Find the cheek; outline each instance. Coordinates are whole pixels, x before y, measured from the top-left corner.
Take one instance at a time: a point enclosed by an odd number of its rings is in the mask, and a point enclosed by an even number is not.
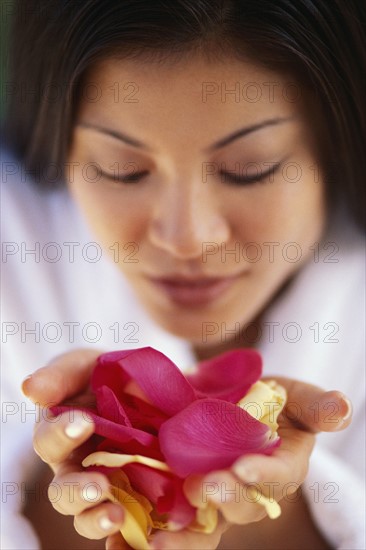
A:
[[[114,247],[118,241],[118,249],[126,250],[130,247],[139,247],[144,239],[146,231],[146,218],[142,209],[138,208],[127,208],[122,205],[119,207],[114,203],[105,205],[100,208],[97,204],[96,209],[98,219],[94,224],[95,230],[101,239],[103,246]]]
[[[106,249],[113,247],[114,243],[118,242],[120,247],[128,246],[131,243],[139,243],[144,237],[148,221],[148,212],[146,207],[143,202],[128,199],[121,189],[110,189],[106,186],[88,183],[81,179],[76,178],[74,183],[69,185],[70,191],[79,207],[83,213],[92,232],[97,238],[101,245]]]
[[[260,244],[264,242],[273,242],[306,241],[317,240],[321,235],[325,220],[325,205],[323,187],[320,182],[315,183],[309,174],[304,175],[298,182],[291,183],[284,181],[274,183],[245,192],[238,190],[237,194],[227,204],[227,215],[231,220],[231,224],[235,236],[234,239],[243,242],[254,242]]]

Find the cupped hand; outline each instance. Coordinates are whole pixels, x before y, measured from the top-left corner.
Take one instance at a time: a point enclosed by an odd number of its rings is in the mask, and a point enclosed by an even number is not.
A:
[[[299,489],[307,474],[310,456],[315,443],[315,433],[322,431],[334,431],[346,428],[351,420],[351,412],[349,400],[340,392],[335,391],[325,392],[315,386],[276,376],[276,381],[287,389],[287,404],[278,419],[279,426],[278,433],[281,438],[281,445],[269,456],[261,454],[249,454],[238,459],[230,469],[212,472],[190,485],[190,497],[198,502],[213,501],[228,522],[242,525],[260,520],[268,514],[277,514],[276,506],[270,506],[274,502],[279,502],[284,498],[289,497]],[[267,506],[260,505],[262,500]]]
[[[197,534],[186,530],[175,533],[161,531],[153,538],[153,547],[160,550],[169,549],[193,548],[197,549],[216,548],[223,533],[233,524],[244,525],[262,520],[267,514],[266,508],[259,502],[264,498],[270,504],[279,503],[284,499],[290,502],[295,502],[299,496],[293,494],[298,491],[307,474],[310,456],[315,443],[315,434],[321,431],[327,432],[344,430],[351,422],[352,410],[350,402],[341,392],[333,391],[325,392],[316,386],[280,377],[275,377],[277,382],[287,389],[287,405],[278,419],[279,427],[278,432],[281,438],[281,445],[269,456],[258,454],[247,455],[237,460],[230,469],[215,471],[204,476],[192,478],[186,488],[189,499],[197,506],[211,502],[218,508],[222,519],[214,533],[210,535]],[[119,534],[111,540],[110,550],[123,550],[127,548]]]
[[[22,388],[25,395],[44,408],[34,431],[34,449],[41,459],[51,467],[55,475],[49,487],[48,496],[54,508],[61,514],[75,516],[74,521],[75,528],[79,534],[90,539],[101,539],[112,533],[118,532],[123,522],[124,514],[121,505],[109,501],[109,482],[106,476],[98,472],[85,471],[81,465],[82,459],[94,449],[87,443],[94,431],[93,421],[83,411],[69,411],[55,417],[49,412],[48,407],[61,403],[69,403],[72,398],[72,404],[92,406],[94,398],[89,389],[89,380],[97,358],[103,352],[82,349],[59,356],[47,366],[40,369],[24,381]]]
[[[151,548],[216,548],[224,531],[232,524],[245,524],[261,520],[268,513],[260,501],[279,502],[296,491],[304,480],[317,432],[342,430],[348,426],[351,420],[351,406],[347,398],[340,392],[335,391],[325,392],[314,386],[297,381],[276,377],[276,381],[285,387],[288,395],[287,404],[279,418],[279,433],[282,443],[271,456],[257,455],[247,455],[236,461],[230,469],[212,472],[205,476],[197,477],[187,484],[187,496],[192,502],[205,504],[209,502],[219,509],[221,518],[215,531],[211,535],[184,530],[177,532],[158,531],[151,539]],[[91,539],[99,539],[107,537],[106,546],[109,550],[124,550],[129,548],[119,532],[124,516],[122,505],[108,501],[109,483],[107,477],[98,472],[84,471],[80,462],[90,451],[88,441],[94,430],[93,422],[84,412],[73,411],[72,416],[67,412],[55,418],[45,414],[36,426],[34,436],[34,446],[37,453],[52,469],[55,475],[49,489],[49,497],[55,509],[62,514],[75,516],[74,525],[79,534]],[[100,351],[88,350],[77,350],[58,357],[49,365],[40,369],[24,382],[23,391],[29,398],[43,406],[53,405],[72,400],[73,404],[91,404],[92,395],[89,390],[89,378]]]

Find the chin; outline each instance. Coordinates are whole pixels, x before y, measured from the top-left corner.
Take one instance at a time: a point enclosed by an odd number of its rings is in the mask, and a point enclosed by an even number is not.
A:
[[[202,310],[182,311],[167,311],[157,310],[155,307],[147,308],[145,303],[146,310],[154,321],[162,328],[171,334],[187,341],[195,347],[204,347],[219,346],[230,340],[236,341],[235,335],[232,329],[237,328],[238,332],[237,337],[240,337],[240,327],[237,316],[229,315],[227,311],[220,312],[217,308],[215,312],[205,312]],[[228,331],[224,330],[226,326],[230,329]]]

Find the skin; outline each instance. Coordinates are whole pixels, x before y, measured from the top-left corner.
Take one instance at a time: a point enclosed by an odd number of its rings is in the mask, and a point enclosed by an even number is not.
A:
[[[273,549],[274,540],[278,541],[282,550],[300,550],[310,548],[322,549],[329,547],[314,526],[302,498],[290,502],[291,495],[284,499],[284,487],[294,483],[301,484],[307,472],[308,462],[315,440],[314,434],[319,431],[343,430],[352,422],[348,405],[340,391],[324,392],[319,388],[301,382],[279,379],[280,383],[287,389],[289,402],[296,402],[301,412],[302,425],[293,426],[284,416],[279,429],[283,444],[269,457],[258,455],[247,456],[235,463],[231,469],[210,474],[205,481],[225,484],[228,489],[232,483],[240,482],[244,486],[256,475],[259,484],[278,483],[274,497],[281,502],[282,514],[281,519],[274,521],[264,518],[263,509],[254,503],[240,500],[236,502],[215,502],[226,519],[212,535],[201,535],[184,530],[178,533],[160,532],[152,541],[156,548],[162,549],[175,548],[216,548],[224,531],[232,524],[237,524],[236,528],[225,533],[222,548],[232,548],[235,544],[244,549],[255,549],[260,539],[262,549]],[[54,508],[64,516],[74,516],[74,526],[79,534],[93,540],[106,538],[106,548],[124,550],[129,549],[118,532],[123,522],[123,509],[118,505],[102,500],[108,489],[108,480],[99,473],[83,472],[80,465],[81,457],[89,453],[80,446],[93,434],[93,422],[85,422],[83,432],[76,438],[68,437],[66,429],[70,421],[67,413],[50,423],[44,414],[36,425],[34,437],[34,447],[40,458],[50,466],[54,474],[53,487],[58,487],[58,498],[49,493]],[[83,349],[67,353],[54,359],[49,365],[37,371],[23,383],[23,392],[35,402],[44,405],[50,402],[59,403],[71,399],[75,403],[77,394],[81,401],[86,393],[91,372],[94,367],[99,351]],[[72,540],[74,549],[91,548],[81,540],[76,540],[70,532],[70,522],[62,522],[59,517],[54,517],[42,498],[40,504],[28,506],[27,514],[33,521],[45,548],[53,548],[56,540],[59,547],[69,547]],[[84,501],[81,491],[75,490],[70,499],[70,487],[82,488],[91,483],[98,483],[103,491],[97,503]],[[338,409],[338,423],[328,423],[327,417],[330,404]],[[51,479],[43,471],[39,481],[43,493]],[[99,521],[107,517],[113,523],[107,531],[101,528]],[[318,401],[319,416],[312,416],[310,405]],[[261,519],[260,530],[255,526]],[[75,412],[74,421],[78,418]]]
[[[202,325],[204,321],[226,324],[229,328],[259,319],[265,309],[308,258],[311,245],[321,238],[326,222],[323,184],[314,180],[314,167],[319,162],[314,117],[306,97],[290,102],[283,93],[289,79],[247,62],[230,59],[212,64],[198,55],[185,61],[162,64],[109,60],[92,67],[84,83],[94,84],[101,93],[98,101],[81,100],[77,114],[69,158],[75,168],[69,177],[68,186],[100,244],[113,255],[114,243],[135,245],[138,262],[119,261],[118,265],[148,312],[165,329],[190,341],[198,359],[235,347],[237,342],[223,340],[219,332],[203,342]],[[349,411],[347,403],[340,392],[326,392],[306,384],[280,380],[287,389],[290,401],[299,403],[303,411],[302,424],[294,426],[286,417],[281,421],[280,432],[283,442],[271,457],[257,456],[246,457],[228,470],[211,474],[215,479],[228,483],[250,483],[254,474],[260,483],[276,480],[279,484],[274,497],[281,501],[284,486],[291,481],[301,484],[305,477],[316,431],[332,431],[335,426],[309,416],[309,405],[315,401],[337,403],[339,407],[338,429],[344,429],[350,422],[341,420]],[[82,472],[78,452],[73,453],[93,432],[93,423],[86,423],[82,434],[76,438],[69,438],[65,431],[68,419],[62,415],[57,423],[41,421],[35,430],[35,450],[55,473],[54,482],[63,487],[67,483],[88,483],[96,477],[105,494],[109,481],[100,474]],[[52,365],[35,373],[24,385],[24,393],[39,403],[60,402],[85,391],[97,352],[81,350],[59,357]],[[117,531],[123,520],[123,508],[111,503],[87,503],[80,495],[71,502],[65,492],[53,507],[62,514],[75,516],[75,527],[80,534],[92,539],[107,538],[107,548],[127,548]],[[239,540],[252,541],[256,522],[264,518],[263,507],[247,502],[232,503],[218,502],[223,519],[215,534],[209,536],[192,533],[159,533],[152,541],[156,548],[215,548],[230,522],[244,526]],[[237,277],[225,293],[209,302],[191,307],[178,304],[150,282],[149,276],[169,276],[174,273],[189,276]],[[269,163],[282,162],[279,170],[259,183],[238,185],[222,179],[219,172],[203,178],[203,170],[210,166],[250,173],[249,162],[266,172]],[[301,501],[291,506],[285,503],[282,522],[284,534],[291,532],[291,526],[302,525],[313,548],[327,547],[306,513],[306,507]],[[212,83],[225,83],[227,89],[233,89],[236,83],[256,82],[262,91],[260,101],[234,100],[232,95],[211,94],[203,102],[202,85]],[[232,251],[237,245],[242,252],[247,243],[258,243],[263,258],[252,263],[242,255],[238,262],[233,254],[210,254],[203,262],[202,247],[209,242]],[[131,171],[131,165],[147,174],[139,181],[129,184],[114,181],[112,166],[117,161],[121,176]],[[298,262],[289,261],[281,252],[289,242],[296,242],[302,254]],[[223,145],[222,141],[239,130],[264,124],[265,126]],[[126,82],[138,85],[137,102],[128,103],[124,89]],[[98,175],[92,183],[92,169],[85,178],[87,163],[95,163],[111,177]],[[276,532],[275,522],[264,521],[262,533],[267,533],[267,543]],[[116,138],[109,132],[124,134],[144,145],[139,147]],[[98,521],[103,517],[108,517],[112,523],[109,530],[103,530]],[[278,243],[272,259],[264,243]],[[273,98],[268,92],[265,82],[276,82]],[[294,183],[291,167],[296,166],[302,176]],[[115,95],[117,87],[121,93],[118,102]]]
[[[252,322],[307,259],[312,244],[320,239],[325,221],[324,191],[321,182],[314,182],[314,166],[318,165],[316,140],[310,131],[304,98],[289,102],[284,92],[291,80],[248,63],[233,60],[212,64],[199,57],[189,61],[162,65],[109,60],[91,70],[85,84],[97,86],[101,95],[98,102],[81,100],[69,159],[76,167],[69,187],[100,244],[113,255],[112,246],[119,241],[121,252],[125,244],[134,243],[121,255],[118,266],[128,279],[145,308],[158,323],[170,332],[188,340],[200,351],[222,343],[220,333],[203,338],[203,322],[223,323],[229,329]],[[198,307],[185,307],[174,302],[149,281],[148,276],[166,277],[174,273],[188,276],[237,277],[233,285],[217,299]],[[92,161],[112,177],[116,161],[121,175],[133,169],[122,170],[126,163],[133,163],[137,171],[149,172],[139,182],[127,184],[117,182],[102,175],[92,184],[85,176],[85,167]],[[233,89],[238,81],[242,90],[248,81],[257,83],[263,95],[255,104],[242,98],[237,103],[230,93],[223,100],[220,92],[205,96],[206,83],[225,83],[226,89]],[[220,166],[243,174],[265,173],[272,164],[280,161],[282,165],[277,172],[252,185],[236,185],[221,179]],[[276,119],[280,122],[250,133],[214,150],[213,145],[239,130]],[[144,144],[145,148],[133,147],[93,127],[125,134]],[[123,87],[127,81],[138,86],[135,103],[124,102]],[[289,261],[297,252],[286,246],[294,241],[303,256],[297,263]],[[215,243],[218,250],[213,254],[204,254],[206,243]],[[258,248],[246,248],[248,243],[257,243],[263,256],[253,263]],[[133,251],[138,262],[128,262],[128,254]],[[266,84],[275,81],[273,98]],[[236,248],[240,250],[240,258],[227,252]],[[270,258],[270,246],[262,243],[277,243]],[[116,87],[121,91],[120,100],[116,102]],[[218,173],[211,175],[206,172],[216,168]]]

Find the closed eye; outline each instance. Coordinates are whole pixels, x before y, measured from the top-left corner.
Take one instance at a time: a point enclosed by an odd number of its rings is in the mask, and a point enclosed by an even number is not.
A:
[[[101,171],[100,172],[101,175],[106,178],[115,182],[118,182],[126,184],[130,184],[137,183],[146,176],[149,172],[146,170],[138,172],[132,172],[128,174],[124,175],[120,174],[109,174],[105,172]]]
[[[272,181],[273,175],[277,172],[283,162],[281,161],[274,164],[266,171],[257,170],[257,173],[250,175],[245,175],[236,174],[233,172],[229,172],[221,171],[220,174],[222,182],[234,185],[249,185],[261,182]],[[150,173],[146,170],[142,171],[132,172],[125,175],[119,174],[109,174],[100,170],[100,174],[104,177],[115,182],[118,182],[126,184],[131,184],[139,182]]]
[[[235,185],[249,185],[261,182],[265,183],[268,181],[272,182],[272,176],[277,172],[281,165],[282,161],[272,165],[272,166],[264,172],[258,169],[255,174],[249,175],[245,175],[237,174],[233,172],[229,172],[221,171],[220,173],[222,182]]]

